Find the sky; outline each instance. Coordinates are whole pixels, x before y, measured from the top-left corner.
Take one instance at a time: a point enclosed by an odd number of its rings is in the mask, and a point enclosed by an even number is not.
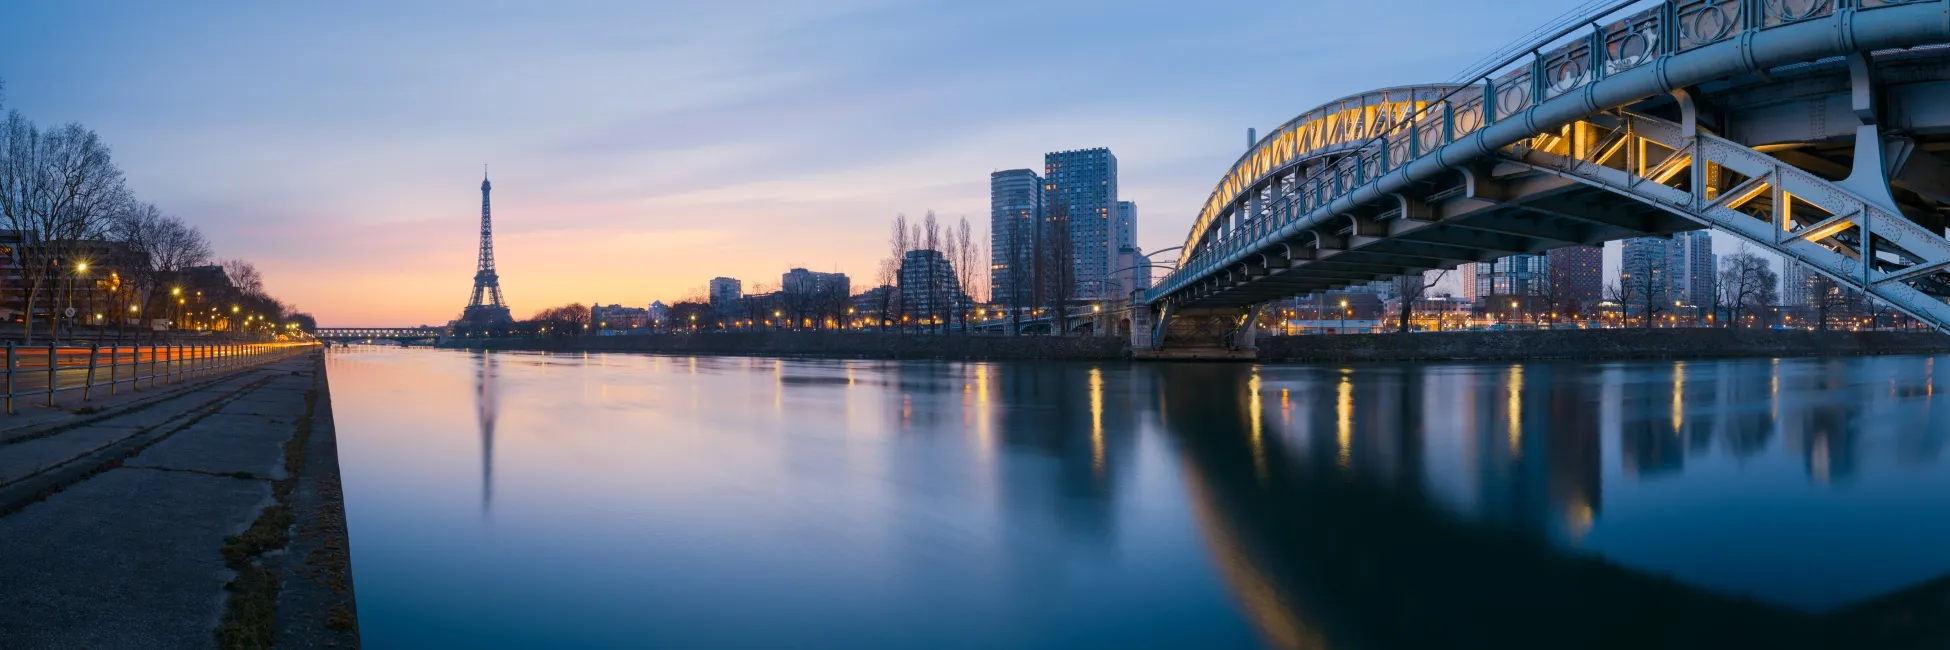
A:
[[[518,317],[568,302],[638,305],[698,295],[715,275],[774,285],[788,267],[847,272],[857,291],[872,283],[895,214],[966,218],[986,235],[990,171],[1041,167],[1044,152],[1102,146],[1118,156],[1120,197],[1139,205],[1138,244],[1149,251],[1181,244],[1200,204],[1246,146],[1246,128],[1269,129],[1334,98],[1385,86],[1442,81],[1568,9],[1568,2],[1044,1],[751,0],[744,2],[503,2],[171,3],[48,0],[0,3],[0,24],[16,25],[0,43],[4,104],[45,125],[77,121],[103,135],[137,196],[202,228],[222,257],[254,261],[272,293],[332,326],[438,325],[456,317],[472,289],[483,165],[493,179],[496,258],[504,295]]]

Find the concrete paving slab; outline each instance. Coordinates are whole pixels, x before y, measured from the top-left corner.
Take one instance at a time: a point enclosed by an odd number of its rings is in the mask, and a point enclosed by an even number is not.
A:
[[[154,467],[224,474],[248,471],[252,476],[276,479],[285,477],[282,446],[294,433],[292,421],[279,421],[262,416],[218,412],[203,419],[193,426],[159,441],[123,463],[131,467]]]
[[[56,466],[142,431],[145,427],[125,425],[98,424],[65,432],[59,435],[25,441],[0,447],[0,486],[12,483],[46,468]]]
[[[0,585],[7,585],[0,599],[0,637],[8,649],[206,648],[215,646],[214,631],[223,610],[223,586],[231,577],[220,551],[225,537],[243,531],[272,500],[269,482],[161,470],[121,468],[109,470],[0,520]]]
[[[36,412],[25,410],[14,416],[0,415],[0,444],[44,436],[64,430],[102,423],[126,424],[149,426],[167,419],[174,412],[188,407],[179,404],[201,404],[217,393],[229,392],[255,379],[245,375],[236,375],[205,382],[181,385],[167,385],[157,389],[133,393],[126,390],[115,396],[102,395],[85,406],[107,412],[86,415],[74,413],[72,409],[83,407],[84,403],[63,404],[55,408],[34,407]]]
[[[253,414],[280,417],[286,419],[295,419],[303,414],[304,408],[303,394],[272,390],[267,387],[259,387],[251,393],[227,404],[220,412],[236,414]]]
[[[40,471],[95,452],[111,444],[153,429],[165,430],[178,425],[186,414],[248,386],[246,381],[216,383],[197,391],[157,401],[139,409],[37,437],[0,444],[0,486],[11,484]]]

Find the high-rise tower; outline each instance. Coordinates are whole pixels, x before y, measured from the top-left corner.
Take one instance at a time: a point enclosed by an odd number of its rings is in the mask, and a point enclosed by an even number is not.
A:
[[[484,179],[481,185],[482,206],[478,263],[471,298],[460,319],[460,324],[478,327],[504,325],[513,322],[511,312],[503,301],[494,264],[491,222],[490,197],[491,186],[484,172]]]
[[[1037,256],[1043,243],[1041,229],[1044,213],[1044,195],[1043,180],[1030,168],[991,172],[991,255],[990,284],[992,301],[1014,308],[1038,306],[1037,297],[1041,293],[1033,289]]]
[[[1113,287],[1109,275],[1116,248],[1112,226],[1118,202],[1117,160],[1107,147],[1049,153],[1045,154],[1045,221],[1059,221],[1066,225],[1074,283],[1069,299],[1095,300],[1121,295],[1131,287]]]

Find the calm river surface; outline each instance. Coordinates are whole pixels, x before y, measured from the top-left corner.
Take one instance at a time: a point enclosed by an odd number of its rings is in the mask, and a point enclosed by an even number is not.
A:
[[[328,366],[344,476],[361,631],[368,648],[1047,648],[1851,647],[1940,635],[1950,588],[1950,399],[1935,397],[1935,373],[1950,357],[1599,363],[1295,366],[893,362],[494,353],[353,347],[330,351]]]

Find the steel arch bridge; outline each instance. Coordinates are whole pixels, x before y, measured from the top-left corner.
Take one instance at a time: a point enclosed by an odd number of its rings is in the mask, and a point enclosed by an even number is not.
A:
[[[313,335],[321,341],[336,342],[378,341],[383,340],[399,342],[403,344],[414,341],[438,341],[448,335],[446,328],[432,327],[377,327],[373,328],[317,328]]]
[[[1950,0],[1639,0],[1605,7],[1481,70],[1464,83],[1389,88],[1349,97],[1305,113],[1261,139],[1226,173],[1195,218],[1176,269],[1145,294],[1151,322],[1133,329],[1138,349],[1250,340],[1254,309],[1269,300],[1552,248],[1712,227],[1779,254],[1941,330],[1950,328],[1950,240],[1945,240],[1945,216],[1950,209],[1950,103]]]

